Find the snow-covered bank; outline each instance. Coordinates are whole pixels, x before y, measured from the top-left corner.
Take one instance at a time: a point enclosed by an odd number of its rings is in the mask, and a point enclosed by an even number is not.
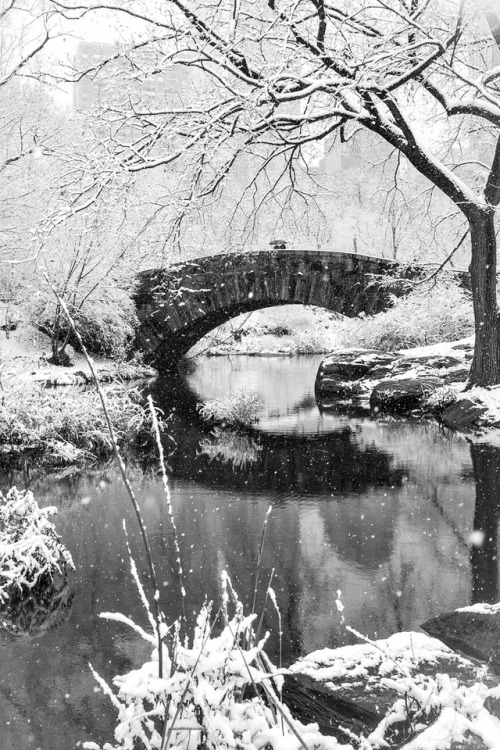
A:
[[[352,401],[363,404],[374,413],[395,411],[437,418],[447,427],[467,433],[473,439],[491,441],[500,440],[497,434],[500,423],[500,386],[466,389],[467,379],[474,346],[473,336],[465,339],[392,352],[355,349],[339,349],[328,355],[319,367],[316,383],[316,394],[322,408]]]
[[[71,357],[73,363],[69,366],[58,366],[49,364],[50,339],[33,326],[25,322],[17,329],[5,333],[0,332],[0,371],[2,384],[12,387],[33,383],[49,386],[69,386],[86,384],[92,380],[90,370],[83,353],[72,351]],[[102,383],[148,379],[157,376],[156,370],[135,360],[119,361],[102,357],[94,357],[94,366]]]

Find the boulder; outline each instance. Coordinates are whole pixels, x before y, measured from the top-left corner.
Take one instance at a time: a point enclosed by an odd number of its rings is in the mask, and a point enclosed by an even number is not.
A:
[[[349,381],[354,380],[368,376],[374,369],[381,366],[390,369],[390,365],[396,360],[398,355],[393,353],[381,352],[377,350],[363,349],[344,349],[333,353],[323,360],[320,366],[317,377],[321,379],[325,377],[332,378],[336,378],[343,381]]]
[[[463,431],[473,431],[477,429],[481,426],[481,417],[487,410],[487,408],[476,403],[469,399],[465,398],[458,401],[445,409],[441,416],[441,420],[444,425],[452,429],[457,429]]]
[[[446,613],[440,615],[425,622],[421,627],[426,632],[433,637],[438,639],[454,650],[466,656],[488,664],[495,674],[500,675],[500,604],[493,605],[481,603]]]
[[[340,743],[345,743],[346,735],[345,729],[365,737],[375,730],[380,721],[380,717],[375,710],[361,706],[358,701],[354,701],[343,698],[335,691],[330,690],[321,683],[301,674],[289,674],[284,676],[281,694],[281,699],[293,716],[304,724],[317,723],[322,734],[328,736],[334,736]]]
[[[445,385],[456,383],[461,383],[466,382],[469,376],[470,370],[469,366],[458,366],[439,374],[442,378]]]
[[[370,398],[370,407],[375,410],[403,410],[416,408],[420,406],[423,402],[428,397],[443,384],[441,378],[426,375],[418,378],[406,378],[385,380],[377,384],[372,391]]]
[[[474,348],[474,344],[465,342],[466,343],[458,343],[452,346],[452,350],[463,351],[466,357],[473,357]]]
[[[431,373],[435,370],[447,370],[462,364],[464,360],[449,356],[430,356],[408,357],[404,356],[397,359],[393,366],[393,374],[395,375],[406,372],[409,370],[415,370],[420,371],[423,369]]]
[[[331,649],[323,649],[303,657],[290,667],[290,672],[298,677],[303,685],[309,684],[315,693],[334,694],[345,701],[369,712],[364,724],[367,729],[371,727],[371,713],[375,713],[381,720],[397,699],[404,695],[407,680],[428,678],[437,682],[446,693],[448,676],[457,681],[461,692],[471,700],[478,699],[477,709],[481,709],[481,703],[488,688],[497,686],[498,680],[492,673],[484,675],[479,667],[439,641],[420,632],[401,632],[383,640]],[[392,736],[386,736],[392,747],[402,747],[402,740],[411,740],[415,732],[420,733],[425,730],[421,722],[432,723],[436,717],[434,712],[424,713],[419,716],[418,722],[398,722],[392,729]],[[478,750],[486,747],[478,736],[466,730],[458,741],[451,737],[449,742],[439,746],[450,750]],[[496,709],[488,696],[484,702],[485,709],[496,715]],[[478,682],[485,684],[482,690],[483,698],[478,697]],[[422,743],[415,745],[420,749],[429,746],[422,736]],[[400,693],[397,689],[397,683],[401,683]],[[442,682],[439,675],[444,675]]]
[[[325,377],[320,380],[316,379],[316,394],[319,398],[323,399],[328,397],[341,400],[350,398],[356,395],[355,390],[356,382],[346,382],[337,380],[329,377]]]

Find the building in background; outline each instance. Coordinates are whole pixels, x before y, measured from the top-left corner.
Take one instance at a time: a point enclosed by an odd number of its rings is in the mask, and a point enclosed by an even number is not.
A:
[[[125,93],[130,96],[135,96],[143,103],[153,100],[167,99],[172,103],[180,99],[187,86],[187,73],[181,65],[173,65],[168,71],[138,74],[124,58],[120,57],[107,63],[102,69],[97,69],[100,64],[114,56],[118,51],[115,46],[105,43],[81,41],[78,46],[74,62],[75,69],[82,72],[89,71],[74,84],[73,93],[73,104],[75,109],[84,111],[108,105]],[[147,58],[144,58],[144,70],[149,67]]]

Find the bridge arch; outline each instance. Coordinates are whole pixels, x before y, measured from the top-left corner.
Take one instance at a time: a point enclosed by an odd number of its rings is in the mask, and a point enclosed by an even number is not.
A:
[[[144,352],[146,361],[163,370],[174,370],[179,361],[200,338],[226,321],[242,313],[264,308],[286,304],[315,305],[353,318],[361,313],[374,314],[388,308],[390,297],[388,287],[376,283],[375,276],[396,271],[399,264],[393,261],[354,254],[320,251],[273,250],[253,253],[236,253],[212,256],[175,264],[167,269],[155,269],[140,272],[135,298],[139,323],[135,346]]]

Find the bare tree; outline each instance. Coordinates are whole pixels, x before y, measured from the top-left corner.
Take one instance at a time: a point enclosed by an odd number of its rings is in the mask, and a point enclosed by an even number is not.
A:
[[[500,10],[498,0],[471,2],[452,0],[224,0],[171,0],[152,5],[144,0],[125,0],[121,3],[62,1],[56,5],[73,19],[97,10],[124,15],[137,28],[137,39],[112,56],[138,85],[159,71],[168,72],[174,64],[188,68],[195,83],[203,82],[203,99],[187,96],[180,107],[158,106],[156,99],[148,103],[132,90],[109,105],[103,119],[109,125],[102,149],[131,176],[145,170],[181,169],[182,181],[177,192],[180,219],[193,207],[220,195],[224,179],[250,156],[254,173],[248,189],[261,181],[261,190],[253,194],[256,211],[272,200],[287,201],[298,194],[307,206],[308,192],[300,189],[300,174],[309,174],[307,150],[312,142],[332,148],[336,140],[347,141],[363,127],[385,141],[461,211],[469,231],[476,342],[469,383],[483,386],[500,383],[500,326],[496,295],[496,259],[495,213],[500,201]],[[134,127],[134,137],[128,142],[118,136],[125,121]],[[104,61],[87,73],[97,74],[111,63]]]
[[[23,76],[31,77],[38,75],[37,58],[47,44],[58,32],[60,28],[54,23],[59,13],[49,0],[0,0],[0,24],[1,28],[0,49],[0,87],[4,86],[16,77]]]
[[[60,124],[54,112],[54,102],[41,87],[44,75],[40,66],[40,59],[49,43],[60,31],[57,21],[59,13],[49,0],[0,0],[0,263],[2,267],[0,275],[0,297],[7,302],[6,317],[6,331],[8,327],[9,307],[23,272],[19,270],[18,262],[32,240],[32,231],[40,214],[42,203],[41,194],[46,192],[49,176],[45,170],[45,187],[35,165],[36,159],[55,138]]]
[[[50,337],[52,353],[50,361],[55,364],[71,364],[67,349],[72,333],[59,298],[55,299],[53,289],[57,291],[78,324],[83,342],[89,351],[110,356],[123,357],[132,337],[136,320],[134,305],[130,295],[138,260],[136,255],[132,258],[125,234],[124,217],[118,212],[108,212],[102,206],[97,210],[89,210],[66,221],[53,230],[38,258],[38,272],[33,284],[34,292],[26,304],[36,326]]]

